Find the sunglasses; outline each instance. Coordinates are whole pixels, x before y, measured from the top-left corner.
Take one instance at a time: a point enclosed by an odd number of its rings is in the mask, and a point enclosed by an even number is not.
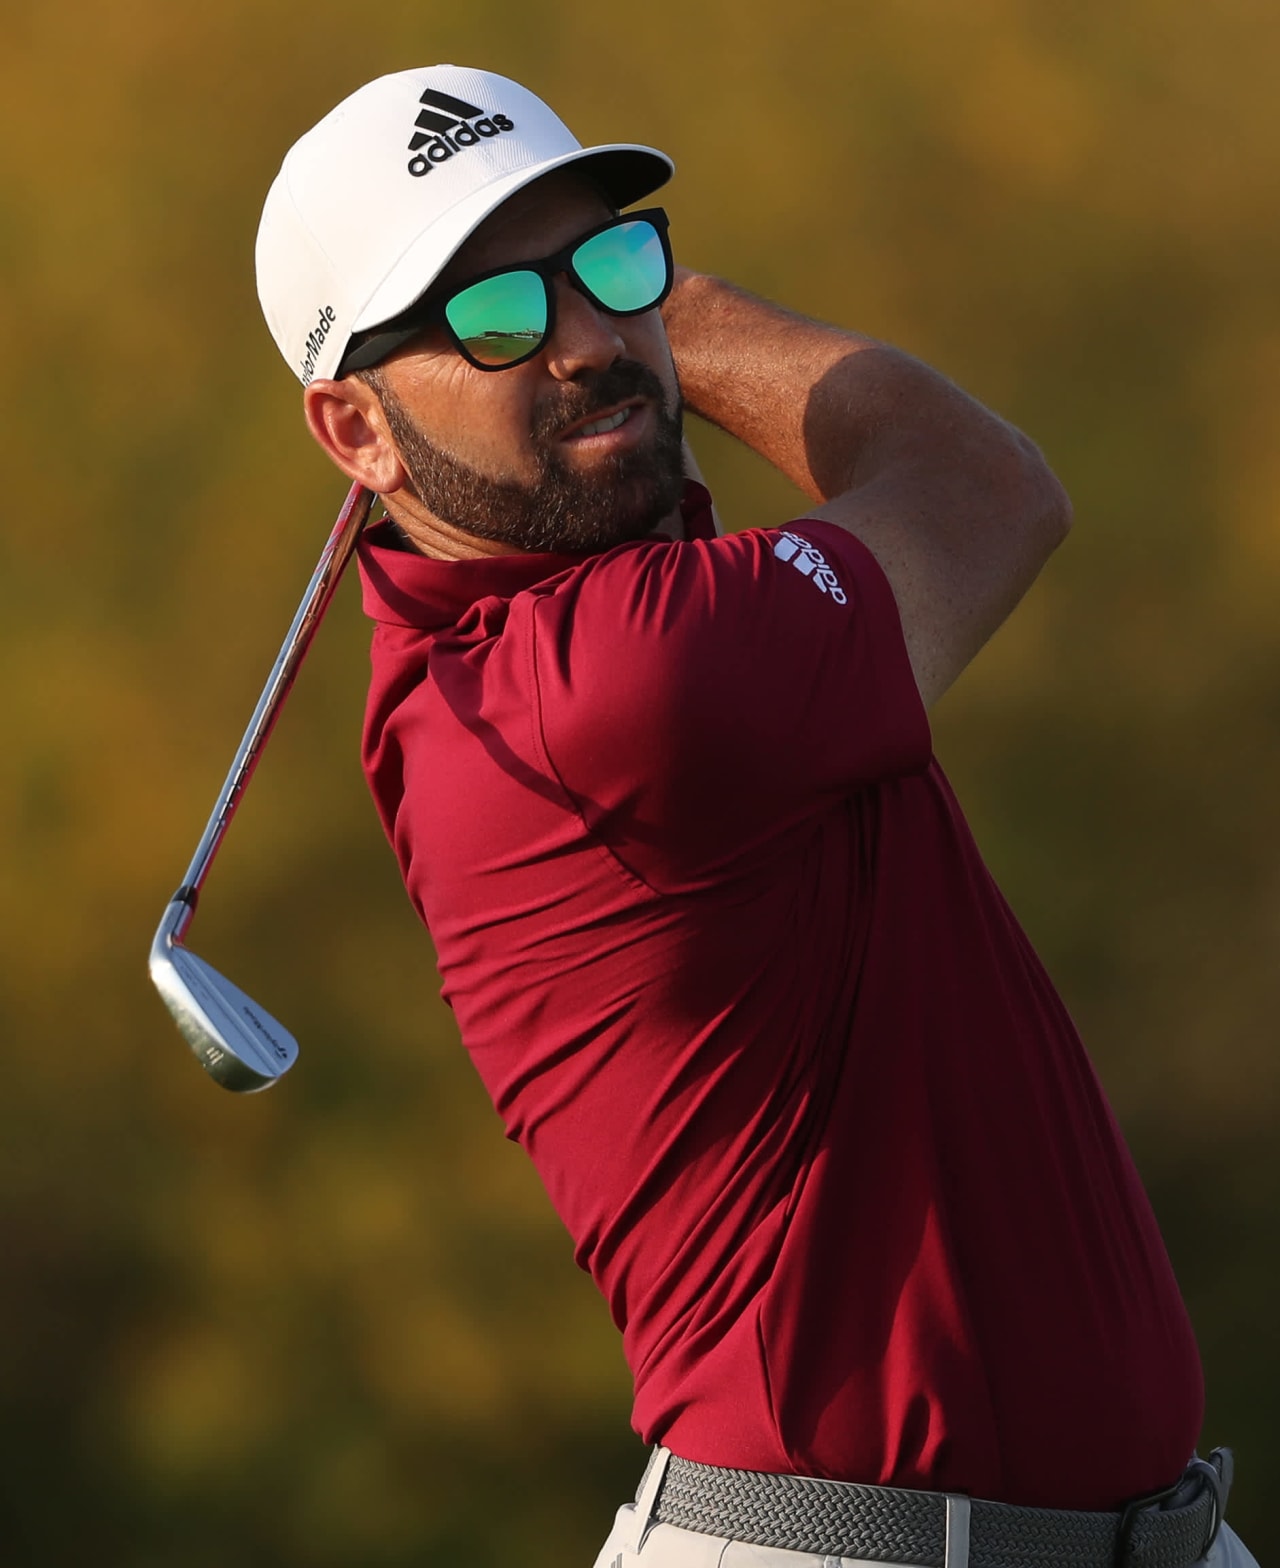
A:
[[[596,307],[615,317],[638,315],[663,303],[673,284],[673,266],[666,213],[659,207],[612,218],[551,257],[486,272],[443,295],[421,300],[393,320],[353,337],[335,375],[375,365],[430,325],[441,325],[466,361],[482,371],[496,371],[517,366],[538,354],[554,331],[556,307],[555,279],[561,274]]]

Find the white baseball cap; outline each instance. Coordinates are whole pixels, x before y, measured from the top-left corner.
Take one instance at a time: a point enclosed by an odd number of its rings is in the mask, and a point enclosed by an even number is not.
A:
[[[671,160],[655,149],[627,143],[584,148],[543,101],[515,82],[493,73],[446,64],[386,75],[356,90],[291,147],[266,197],[256,243],[257,289],[266,320],[279,349],[302,383],[336,374],[352,334],[391,320],[420,297],[479,224],[515,191],[554,169],[580,164],[615,207],[623,208],[666,183],[674,169]]]

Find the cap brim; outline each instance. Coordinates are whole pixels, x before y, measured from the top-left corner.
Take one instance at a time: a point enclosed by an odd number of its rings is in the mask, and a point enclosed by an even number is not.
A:
[[[622,208],[656,191],[670,179],[675,164],[658,150],[635,144],[611,144],[579,149],[499,177],[469,195],[450,212],[434,221],[406,248],[351,322],[352,335],[392,320],[413,304],[432,284],[459,249],[484,220],[515,192],[558,169],[578,165],[615,207]]]

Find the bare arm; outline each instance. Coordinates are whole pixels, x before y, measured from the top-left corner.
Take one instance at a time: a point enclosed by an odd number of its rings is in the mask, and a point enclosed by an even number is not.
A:
[[[894,591],[916,680],[927,707],[940,697],[1015,606],[1069,527],[1071,506],[1034,444],[927,366],[884,344],[795,315],[713,278],[679,269],[675,288],[663,311],[686,403],[695,412],[735,435],[819,503],[809,514],[846,528],[873,550]]]

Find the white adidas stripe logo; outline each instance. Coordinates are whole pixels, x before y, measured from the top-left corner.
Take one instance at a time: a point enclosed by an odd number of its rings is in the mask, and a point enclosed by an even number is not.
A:
[[[849,602],[837,575],[824,556],[812,543],[789,531],[784,531],[773,547],[775,556],[782,561],[789,563],[816,585],[821,592],[829,594],[835,603],[843,605]]]

